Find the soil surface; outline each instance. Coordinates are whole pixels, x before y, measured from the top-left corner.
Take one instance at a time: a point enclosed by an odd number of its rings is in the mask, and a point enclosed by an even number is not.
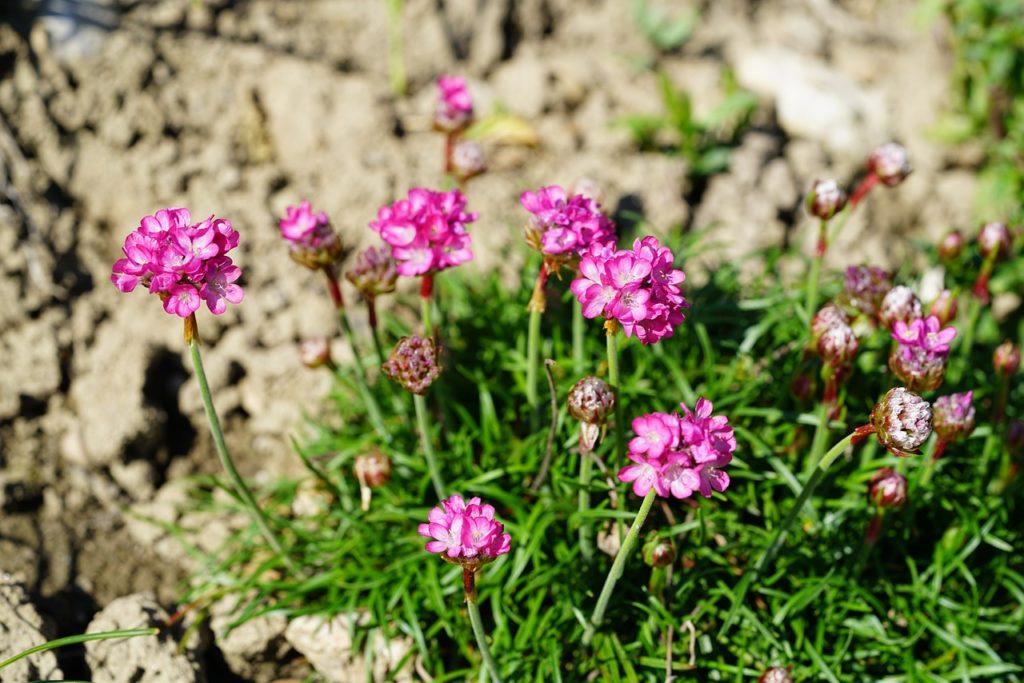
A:
[[[138,515],[174,520],[187,494],[182,476],[217,469],[178,321],[165,315],[153,297],[120,294],[108,281],[123,238],[143,216],[169,205],[229,218],[243,235],[237,261],[245,273],[246,301],[218,319],[199,314],[212,388],[244,475],[258,478],[298,472],[287,437],[302,430],[302,416],[319,413],[328,378],[300,367],[295,346],[302,337],[333,334],[335,320],[319,279],[288,260],[274,218],[305,197],[330,214],[354,247],[376,239],[366,225],[380,207],[417,185],[439,186],[443,141],[430,127],[437,74],[466,75],[481,115],[501,108],[523,119],[537,138],[536,146],[487,143],[490,171],[468,186],[469,207],[482,216],[472,229],[477,260],[468,267],[516,272],[523,215],[517,199],[521,190],[591,178],[601,188],[604,206],[625,222],[642,213],[655,231],[702,230],[722,249],[685,268],[693,278],[723,259],[782,242],[811,250],[815,231],[799,204],[812,179],[830,176],[852,183],[870,147],[895,138],[909,148],[916,172],[897,190],[878,190],[846,228],[828,257],[835,268],[868,259],[892,267],[913,256],[908,237],[936,237],[952,226],[970,227],[977,149],[944,147],[929,134],[948,107],[949,56],[943,26],[922,26],[913,0],[724,0],[647,4],[700,9],[696,32],[680,48],[662,54],[638,31],[629,0],[406,0],[402,19],[409,95],[396,99],[388,86],[388,3],[363,0],[80,0],[13,0],[0,9],[0,568],[25,583],[35,604],[63,635],[83,632],[96,612],[120,596],[148,590],[172,610],[191,565],[176,541]],[[721,101],[727,71],[762,102],[732,155],[730,170],[694,184],[680,158],[638,150],[619,117],[661,111],[656,69],[690,93],[699,118]],[[89,676],[85,657],[73,653],[60,658],[66,676]],[[203,543],[213,544],[226,527],[206,522]]]

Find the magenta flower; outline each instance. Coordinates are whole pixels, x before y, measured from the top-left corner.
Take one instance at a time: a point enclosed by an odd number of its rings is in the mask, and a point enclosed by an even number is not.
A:
[[[883,299],[892,287],[892,280],[890,274],[881,268],[869,266],[849,266],[845,274],[843,297],[855,308],[868,315],[874,316],[881,304]]]
[[[952,327],[941,329],[941,324],[936,316],[930,316],[926,319],[917,319],[908,324],[898,320],[894,322],[891,335],[899,344],[890,354],[889,363],[890,368],[906,385],[912,391],[929,391],[938,388],[942,383],[948,359],[949,344],[956,335],[956,329]]]
[[[286,207],[286,215],[278,221],[279,228],[283,237],[289,245],[289,254],[293,260],[312,270],[330,268],[343,257],[343,245],[325,212],[314,213],[308,201],[303,201],[298,207],[290,206]]]
[[[526,237],[529,245],[547,257],[554,257],[555,266],[582,255],[594,244],[612,243],[615,239],[615,227],[611,220],[601,211],[600,206],[596,201],[582,194],[568,195],[561,186],[546,186],[534,192],[523,192],[520,198],[521,204],[532,215],[526,230]]]
[[[583,315],[592,319],[602,314],[607,320],[619,321],[627,336],[635,336],[644,344],[652,344],[664,338],[673,336],[674,328],[686,320],[682,309],[690,307],[678,286],[686,279],[683,271],[673,267],[674,258],[670,250],[651,235],[634,241],[632,250],[613,250],[610,244],[594,243],[580,261],[580,277],[572,282],[570,288],[582,305]]]
[[[503,524],[494,519],[495,510],[493,506],[481,503],[480,498],[475,497],[466,502],[460,495],[453,495],[431,510],[428,516],[429,523],[419,525],[418,534],[430,539],[424,547],[428,552],[440,554],[444,559],[458,564],[479,566],[509,552],[511,537],[504,530]]]
[[[235,283],[241,276],[241,271],[226,254],[238,244],[239,236],[228,220],[211,217],[197,224],[190,225],[191,216],[187,209],[168,207],[142,219],[138,228],[126,237],[122,249],[125,257],[115,262],[112,268],[111,281],[122,292],[131,292],[141,284],[162,298],[165,312],[187,318],[197,311],[203,299],[212,313],[220,316],[226,309],[226,303],[240,303],[245,295],[242,288]]]
[[[713,491],[723,492],[729,486],[730,478],[723,468],[728,465],[737,446],[733,431],[726,416],[712,416],[713,404],[701,397],[692,411],[682,404],[683,414],[650,413],[633,420],[633,429],[637,436],[630,441],[628,458],[634,463],[621,469],[618,476],[621,481],[632,483],[633,492],[643,497],[653,488],[661,497],[688,498],[696,491],[709,498]]]
[[[962,393],[952,394],[939,397],[933,402],[933,429],[936,433],[940,441],[949,442],[967,438],[973,431],[975,426],[976,411],[973,405],[973,390]]]
[[[452,132],[464,129],[473,119],[473,101],[462,77],[443,75],[437,79],[439,97],[435,111],[434,124],[437,129],[447,132]]]
[[[901,320],[895,321],[891,333],[892,337],[901,344],[918,346],[928,352],[945,354],[949,352],[949,345],[956,336],[957,330],[953,327],[948,327],[941,329],[941,324],[937,316],[931,315],[926,318],[913,320],[909,325]]]
[[[402,276],[428,275],[471,260],[473,256],[466,225],[476,220],[478,214],[465,212],[466,198],[459,190],[437,192],[421,188],[413,188],[407,197],[379,210],[377,219],[369,224],[391,247],[398,274]]]

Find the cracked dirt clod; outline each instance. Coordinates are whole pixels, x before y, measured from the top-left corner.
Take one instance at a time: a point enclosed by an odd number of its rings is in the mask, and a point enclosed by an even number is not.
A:
[[[8,574],[0,572],[0,662],[34,646],[40,645],[53,638],[54,630],[43,618],[30,601],[25,586]],[[63,677],[54,652],[48,651],[27,657],[0,671],[0,683],[15,683],[19,681],[59,679]]]

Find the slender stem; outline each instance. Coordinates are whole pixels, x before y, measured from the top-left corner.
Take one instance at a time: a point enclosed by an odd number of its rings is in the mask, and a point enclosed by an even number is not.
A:
[[[338,308],[339,320],[347,341],[352,351],[356,367],[356,380],[357,390],[366,409],[370,421],[375,431],[382,440],[389,443],[393,439],[385,425],[381,411],[373,394],[369,387],[365,368],[358,349],[355,343],[355,336],[345,308]]]
[[[820,278],[820,272],[827,242],[827,221],[822,220],[820,224],[819,233],[819,240],[815,255],[810,266],[806,288],[805,309],[809,317],[813,317],[817,303],[817,296]]]
[[[439,500],[446,499],[444,482],[440,475],[431,440],[431,434],[429,428],[428,413],[425,398],[419,394],[414,394],[414,403],[418,427],[422,446],[435,492]]]
[[[774,536],[766,551],[762,554],[753,568],[754,576],[760,576],[764,568],[771,563],[785,539],[789,530],[797,519],[805,504],[822,480],[828,468],[834,461],[852,442],[856,434],[851,433],[836,444],[818,461],[817,465],[784,519],[776,529]]]
[[[573,299],[572,328],[572,354],[574,375],[578,377],[584,373],[584,342],[585,338],[584,333],[584,318],[582,314],[582,304],[574,295]]]
[[[579,545],[582,558],[589,562],[593,555],[593,545],[591,539],[592,533],[591,524],[582,515],[587,512],[590,506],[590,484],[592,476],[593,458],[589,450],[585,451],[581,446],[580,460],[578,503],[578,510],[581,515],[579,531]]]
[[[608,383],[615,396],[614,413],[615,422],[614,437],[615,455],[621,454],[623,449],[623,442],[621,412],[620,406],[621,402],[621,396],[619,384],[619,371],[617,345],[616,337],[618,328],[616,327],[606,332],[606,345],[608,368]]]
[[[615,558],[605,582],[592,615],[585,629],[583,639],[583,646],[589,646],[593,639],[596,630],[601,624],[615,586],[622,575],[625,563],[635,546],[641,529],[650,511],[656,496],[656,491],[652,488],[645,496],[641,506]]]
[[[407,82],[404,52],[404,45],[402,21],[402,13],[404,0],[388,0],[388,38],[389,70],[390,84],[394,95],[401,96],[406,92]]]
[[[47,651],[69,645],[73,645],[91,641],[146,636],[156,636],[159,632],[159,628],[154,627],[83,634],[56,639],[47,642],[27,649],[7,659],[0,662],[0,670],[24,658],[40,652]]]
[[[420,292],[421,308],[421,319],[423,326],[425,337],[433,337],[433,328],[431,322],[432,299],[433,287],[433,275],[425,274],[422,279]]]
[[[531,414],[531,419],[535,419],[534,415],[539,402],[538,382],[539,366],[540,325],[542,314],[540,310],[531,307],[529,314],[527,348],[527,366],[526,393],[527,401]]]
[[[233,484],[238,494],[246,506],[268,544],[278,553],[289,568],[294,569],[291,558],[286,554],[280,541],[271,529],[267,519],[250,490],[238,472],[227,448],[219,420],[214,407],[210,390],[201,357],[198,337],[193,337],[189,344],[193,364],[202,400],[213,438],[217,455]]]
[[[529,487],[531,491],[537,492],[547,477],[553,455],[554,440],[557,432],[558,420],[558,398],[551,367],[555,365],[554,359],[546,359],[544,364],[546,377],[548,382],[550,397],[550,421],[543,459],[537,475]]]
[[[971,296],[968,301],[967,314],[967,321],[963,327],[963,335],[959,350],[960,363],[950,373],[950,383],[959,382],[970,363],[970,357],[973,346],[975,329],[981,308],[981,302],[977,297]]]
[[[470,593],[467,589],[466,603],[467,610],[471,624],[484,665],[491,677],[492,683],[502,683],[498,667],[492,656],[486,640],[486,636],[476,600],[474,585],[472,599],[470,599]],[[470,569],[464,569],[464,579],[475,583],[475,579]]]

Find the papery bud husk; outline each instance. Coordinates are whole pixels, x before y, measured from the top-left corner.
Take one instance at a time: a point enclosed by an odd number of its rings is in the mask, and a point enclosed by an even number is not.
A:
[[[432,383],[439,377],[441,370],[439,359],[439,351],[432,339],[413,336],[400,338],[382,369],[387,376],[414,394],[425,394]]]
[[[873,409],[870,421],[880,443],[898,454],[914,451],[922,445],[932,431],[932,410],[930,404],[919,396],[903,387],[898,387],[889,390]]]
[[[868,170],[876,176],[885,186],[892,187],[902,183],[912,171],[907,150],[901,145],[897,143],[887,143],[872,150],[867,161]]]
[[[958,303],[957,298],[951,290],[947,289],[943,289],[935,300],[931,304],[929,310],[929,314],[938,318],[941,325],[945,326],[952,322],[956,317],[958,310]]]
[[[779,667],[772,667],[764,672],[758,680],[758,683],[793,683],[793,679],[789,668]]]
[[[904,476],[890,468],[882,468],[873,475],[869,483],[869,499],[875,504],[883,508],[892,508],[901,506],[905,503],[907,496],[907,482]]]
[[[996,348],[993,357],[993,366],[996,372],[1008,377],[1014,374],[1019,370],[1021,361],[1021,349],[1010,341],[1005,341]]]
[[[378,449],[369,453],[360,455],[356,457],[353,470],[358,480],[371,488],[380,487],[389,481],[392,467],[390,458]]]
[[[609,416],[614,412],[615,398],[614,392],[608,384],[597,377],[587,376],[578,381],[569,392],[567,402],[570,415],[581,422],[600,426],[604,424]]]
[[[832,179],[814,181],[805,201],[805,205],[808,213],[822,220],[829,220],[845,208],[848,198],[847,193]]]
[[[897,320],[908,324],[922,316],[923,307],[915,293],[908,287],[900,285],[892,288],[882,300],[878,313],[880,324],[890,329]]]
[[[963,250],[965,242],[962,232],[958,230],[953,230],[943,237],[938,246],[938,254],[940,259],[945,262],[952,261],[959,257]]]
[[[1004,258],[1009,254],[1012,244],[1012,240],[1009,230],[1005,224],[998,222],[992,222],[984,225],[979,232],[977,240],[979,250],[983,258],[996,260]]]
[[[907,389],[913,392],[924,392],[936,390],[942,385],[948,361],[948,355],[929,352],[919,347],[913,346],[899,345],[890,352],[889,366],[893,373],[903,382]]]

